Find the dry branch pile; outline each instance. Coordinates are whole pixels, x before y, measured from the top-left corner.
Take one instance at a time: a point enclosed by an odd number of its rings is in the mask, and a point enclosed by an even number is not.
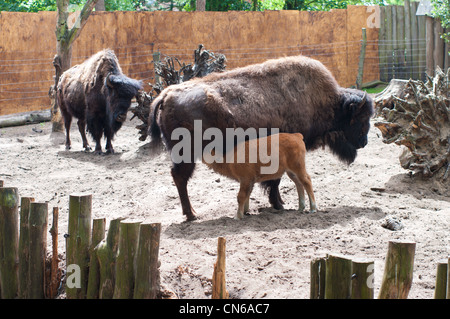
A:
[[[223,54],[215,54],[207,50],[200,44],[197,50],[194,51],[194,64],[181,64],[177,58],[168,57],[162,62],[155,62],[155,72],[163,81],[158,81],[154,84],[149,84],[152,88],[148,93],[141,91],[137,97],[137,106],[130,110],[135,115],[131,118],[138,117],[143,123],[136,127],[140,132],[140,136],[139,140],[144,141],[147,137],[149,112],[151,103],[164,88],[174,84],[178,84],[189,80],[195,77],[202,77],[213,72],[219,72],[224,71],[226,59]],[[174,63],[176,62],[178,66]]]
[[[450,95],[449,78],[450,68],[445,74],[439,67],[434,78],[429,77],[426,83],[414,80],[405,81],[399,80],[392,80],[388,87],[375,98],[378,114],[386,121],[374,123],[376,127],[381,131],[384,143],[394,143],[398,145],[403,145],[407,147],[400,157],[401,166],[405,169],[411,170],[414,174],[418,173],[426,177],[439,176],[444,180],[448,178],[450,163]]]

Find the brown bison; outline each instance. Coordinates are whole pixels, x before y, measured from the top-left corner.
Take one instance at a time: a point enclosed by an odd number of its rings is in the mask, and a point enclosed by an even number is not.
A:
[[[202,133],[209,128],[218,128],[224,132],[229,128],[278,128],[280,132],[303,134],[307,151],[326,145],[344,162],[352,164],[357,154],[357,149],[362,148],[367,144],[367,136],[370,126],[370,119],[373,113],[373,100],[362,91],[343,88],[339,86],[330,71],[319,61],[303,56],[296,56],[270,60],[263,63],[236,69],[222,73],[214,73],[205,77],[166,88],[151,104],[152,111],[149,120],[152,143],[157,144],[161,143],[161,132],[169,151],[177,144],[178,140],[172,138],[173,131],[181,127],[194,134],[194,120],[201,120]],[[194,170],[196,158],[193,154],[191,160],[174,163],[171,172],[178,190],[183,212],[189,220],[196,219],[190,204],[186,185]],[[280,179],[263,182],[269,194],[269,201],[274,208],[282,209],[282,202],[278,188]],[[202,140],[203,148],[208,141]]]
[[[66,131],[66,149],[71,149],[70,130],[72,117],[76,117],[78,126],[83,142],[83,146],[86,151],[92,150],[86,138],[86,123],[87,130],[92,136],[96,143],[95,152],[101,154],[102,150],[100,143],[103,133],[106,139],[106,153],[114,153],[111,141],[114,135],[121,127],[126,118],[127,112],[131,104],[131,100],[142,87],[141,82],[127,77],[123,74],[117,58],[112,50],[106,49],[97,53],[82,63],[71,68],[63,73],[59,79],[56,98],[63,117]]]

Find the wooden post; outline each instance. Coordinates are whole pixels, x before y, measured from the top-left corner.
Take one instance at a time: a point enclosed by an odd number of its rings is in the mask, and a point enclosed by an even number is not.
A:
[[[434,20],[431,16],[426,16],[426,72],[430,77],[434,76],[435,61],[434,60]]]
[[[106,218],[101,218],[99,219],[94,219],[93,221],[92,238],[90,250],[90,255],[89,274],[88,278],[87,299],[98,299],[99,295],[100,274],[100,270],[99,263],[97,255],[95,248],[105,237]]]
[[[447,272],[447,291],[446,298],[449,299],[450,299],[450,255],[448,259]]]
[[[19,229],[18,220],[18,210],[19,196],[17,188],[5,187],[0,189],[0,271],[1,299],[12,299],[17,297],[18,291],[18,233]]]
[[[100,272],[99,295],[99,299],[111,299],[114,293],[115,279],[115,266],[118,246],[119,236],[119,229],[120,221],[124,219],[122,218],[110,220],[110,223],[107,235],[106,240],[102,240],[95,248],[96,254],[98,259]]]
[[[444,49],[445,43],[441,36],[444,30],[443,29],[441,22],[438,18],[435,18],[434,21],[434,61],[435,65],[434,68],[435,70],[437,65],[438,66],[442,69],[444,68]]]
[[[410,1],[410,13],[411,25],[410,29],[411,35],[411,62],[410,66],[412,69],[412,78],[416,80],[420,80],[420,66],[419,68],[420,62],[420,54],[419,50],[420,46],[419,40],[420,38],[418,22],[419,18],[416,14],[418,5],[419,3],[415,1]]]
[[[212,281],[212,299],[229,299],[229,294],[226,289],[226,279],[225,275],[226,271],[226,239],[222,237],[219,237],[218,240],[217,256],[217,260],[214,265],[214,269]]]
[[[326,268],[325,291],[325,299],[347,299],[351,298],[351,291],[352,283],[351,285],[352,269],[352,261],[348,258],[344,256],[340,255],[332,255],[328,254],[326,260]]]
[[[393,43],[393,6],[386,6],[385,8],[386,26],[386,39],[385,52],[387,58],[386,59],[386,64],[385,66],[387,69],[388,78],[387,78],[386,82],[390,81],[393,77]]]
[[[137,248],[139,233],[139,227],[141,222],[131,221],[120,221],[119,234],[119,242],[116,261],[115,278],[115,286],[113,298],[116,299],[129,299],[133,298],[134,282],[134,261]]]
[[[153,54],[153,58],[154,66],[156,66],[156,63],[160,62],[160,52],[154,52]],[[161,77],[156,73],[156,68],[154,67],[155,80],[155,84],[157,85],[161,85],[162,83]]]
[[[417,79],[424,81],[426,77],[425,75],[426,73],[426,54],[427,54],[426,50],[427,46],[426,35],[426,17],[424,16],[416,16],[418,25],[419,49],[418,65],[419,67],[419,78]]]
[[[136,268],[134,294],[133,299],[154,299],[158,296],[160,289],[159,261],[158,260],[161,227],[161,223],[142,223],[140,226],[138,248],[136,255],[136,260],[135,264]]]
[[[52,239],[52,253],[50,275],[49,283],[47,286],[47,290],[46,297],[52,299],[56,297],[61,277],[61,272],[58,266],[59,262],[58,249],[58,227],[59,207],[53,207],[52,214],[52,226],[50,232]]]
[[[88,278],[89,254],[89,250],[91,239],[91,224],[92,194],[73,194],[69,196],[69,210],[68,233],[66,253],[66,266],[73,265],[77,265],[76,269],[79,269],[80,274],[72,274],[79,276],[80,287],[70,287],[70,285],[66,285],[66,293],[68,299],[83,299],[86,297]],[[70,275],[68,270],[68,279]]]
[[[362,37],[360,53],[358,68],[358,72],[356,82],[356,88],[361,89],[363,81],[364,67],[365,55],[367,42],[366,29],[367,28],[362,28]]]
[[[29,252],[29,259],[28,298],[33,299],[43,299],[45,296],[45,265],[47,241],[48,206],[48,203],[36,203],[34,202],[30,204],[29,225],[29,237],[30,241]]]
[[[412,24],[411,22],[412,18],[412,14],[411,10],[412,8],[410,0],[405,0],[404,5],[405,37],[404,36],[405,42],[405,48],[406,53],[405,57],[406,63],[406,70],[405,79],[413,78],[412,51]]]
[[[379,53],[379,64],[380,76],[380,80],[384,82],[389,82],[387,70],[387,51],[386,47],[387,43],[387,36],[386,31],[387,33],[386,16],[385,7],[379,6],[380,14],[380,19],[381,23],[379,33],[379,39],[378,43]]]
[[[29,267],[29,222],[30,204],[34,202],[34,198],[30,197],[21,197],[20,220],[19,243],[19,272],[18,276],[19,280],[19,284],[18,297],[22,299],[28,299],[28,289]]]
[[[316,258],[311,260],[310,267],[310,273],[311,271],[310,280],[310,299],[324,299],[325,293],[325,287],[326,281],[325,283],[326,273],[326,257]]]
[[[373,283],[374,273],[374,261],[365,259],[357,259],[352,261],[352,287],[351,292],[352,294],[351,299],[374,299],[374,287]]]
[[[448,260],[446,259],[442,260],[440,260],[437,265],[437,269],[436,280],[435,288],[434,299],[446,299],[447,297],[447,286]]]
[[[415,243],[403,241],[389,241],[388,250],[386,258],[385,267],[382,283],[379,294],[379,299],[406,299],[412,284],[415,249]]]

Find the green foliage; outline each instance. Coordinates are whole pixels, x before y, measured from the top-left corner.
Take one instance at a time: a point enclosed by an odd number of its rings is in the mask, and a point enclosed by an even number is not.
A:
[[[433,7],[433,15],[435,18],[439,18],[441,21],[442,27],[445,29],[450,30],[450,1],[448,0],[432,0]],[[448,32],[443,34],[442,37],[445,41],[450,42],[450,31]]]

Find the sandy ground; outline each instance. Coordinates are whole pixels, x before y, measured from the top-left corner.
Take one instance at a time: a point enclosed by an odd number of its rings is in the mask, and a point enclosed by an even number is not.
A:
[[[294,183],[284,176],[280,188],[286,210],[277,212],[270,209],[267,197],[259,187],[255,187],[251,197],[250,215],[239,221],[233,219],[237,206],[238,184],[207,169],[203,164],[199,164],[189,184],[190,197],[199,219],[193,222],[185,222],[181,212],[177,191],[170,174],[171,164],[166,153],[150,159],[143,142],[138,141],[137,121],[128,121],[113,141],[116,155],[101,156],[83,152],[76,124],[72,125],[72,151],[66,151],[63,145],[54,145],[50,137],[51,123],[0,129],[0,177],[7,186],[18,187],[21,196],[32,196],[38,201],[47,201],[50,208],[49,222],[51,226],[51,207],[58,206],[60,210],[59,225],[59,251],[63,253],[65,249],[63,234],[67,232],[69,194],[82,192],[93,193],[93,218],[107,217],[107,227],[111,219],[121,217],[162,224],[160,258],[162,288],[180,298],[210,298],[213,267],[216,260],[217,237],[224,236],[227,241],[227,287],[232,298],[309,298],[310,280],[310,260],[328,253],[344,254],[354,258],[368,258],[375,261],[374,285],[376,297],[381,284],[388,241],[398,239],[416,242],[413,284],[408,298],[433,298],[437,261],[450,255],[450,198],[449,185],[412,178],[399,165],[398,156],[401,150],[398,146],[383,144],[379,131],[372,126],[367,147],[359,151],[356,161],[349,166],[342,164],[328,150],[318,150],[307,154],[307,168],[311,176],[319,211],[313,215],[301,214],[295,211],[298,202]],[[381,226],[387,217],[397,218],[405,227],[399,231],[391,231]]]

